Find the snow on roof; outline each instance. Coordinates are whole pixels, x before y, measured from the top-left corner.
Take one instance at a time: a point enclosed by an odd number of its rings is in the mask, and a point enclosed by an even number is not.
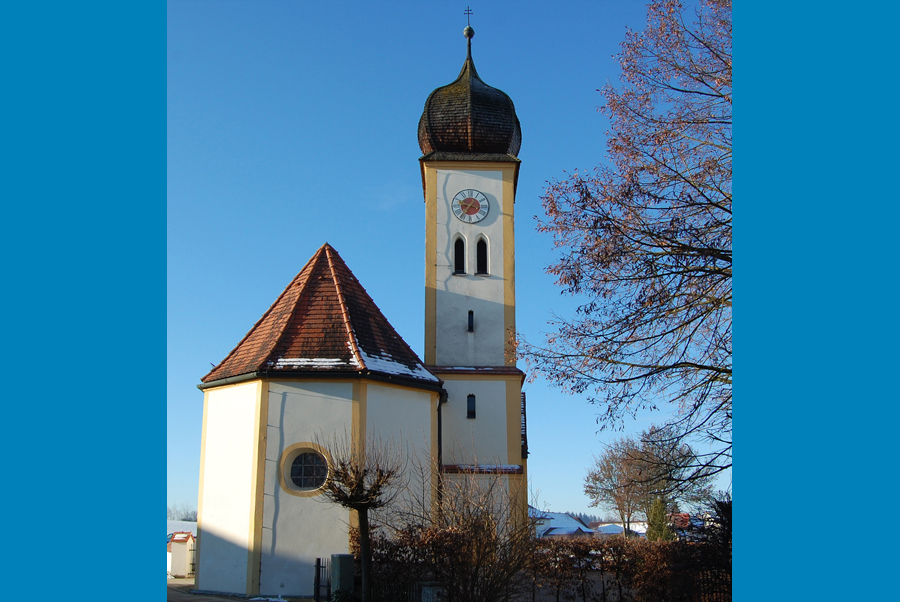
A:
[[[599,523],[595,528],[595,532],[603,534],[621,534],[624,530],[621,523]],[[635,533],[642,535],[646,533],[647,527],[647,522],[630,522],[630,530]]]
[[[594,533],[594,531],[588,527],[580,520],[564,513],[537,511],[533,516],[538,519],[537,532],[537,537],[542,537],[552,535],[569,535],[577,533]]]
[[[171,537],[170,542],[175,543],[184,543],[189,541],[193,538],[193,534],[188,531],[186,532],[174,532]]]
[[[274,362],[268,362],[268,365],[272,366],[278,369],[290,367],[314,367],[327,368],[341,366],[351,366],[358,369],[360,367],[358,362],[355,357],[351,357],[349,360],[345,360],[337,358],[279,358]]]
[[[647,530],[647,522],[630,522],[630,528],[633,532],[641,534],[645,534]]]
[[[177,532],[190,532],[196,539],[197,533],[197,523],[193,521],[183,521],[167,520],[167,535]]]
[[[378,356],[370,355],[360,348],[360,354],[365,365],[369,370],[390,375],[405,376],[438,383],[439,379],[429,372],[420,362],[416,362],[412,368],[396,360],[386,352]]]
[[[454,465],[442,465],[442,471],[449,474],[469,473],[478,474],[523,474],[523,469],[522,465],[503,464],[458,464]]]

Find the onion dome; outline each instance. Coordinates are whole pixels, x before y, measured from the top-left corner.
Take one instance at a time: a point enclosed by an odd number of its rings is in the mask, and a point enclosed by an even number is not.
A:
[[[436,89],[428,96],[418,127],[418,141],[423,155],[450,153],[461,153],[485,155],[508,155],[517,156],[521,143],[521,129],[512,100],[503,92],[484,83],[477,74],[471,54],[471,41],[475,30],[467,26],[464,31],[467,42],[467,57],[458,78],[451,84]]]

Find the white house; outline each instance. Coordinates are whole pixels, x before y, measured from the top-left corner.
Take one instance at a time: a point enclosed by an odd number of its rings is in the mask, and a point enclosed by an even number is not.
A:
[[[596,523],[592,522],[590,524],[595,532],[595,537],[605,538],[606,537],[619,536],[623,533],[624,528],[622,523],[606,523],[600,522]],[[646,537],[647,523],[636,521],[630,523],[630,530],[640,537]]]
[[[167,543],[167,573],[173,577],[185,577],[194,573],[194,561],[195,555],[194,535],[189,531],[184,532],[173,532]]]
[[[535,534],[537,538],[551,537],[555,538],[574,537],[593,537],[595,532],[580,519],[565,513],[542,511],[529,507],[529,515],[535,520],[536,530]]]

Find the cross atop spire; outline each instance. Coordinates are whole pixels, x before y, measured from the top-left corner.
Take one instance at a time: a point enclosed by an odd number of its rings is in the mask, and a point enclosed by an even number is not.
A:
[[[468,60],[471,60],[471,41],[474,36],[474,30],[468,23],[464,30],[464,35],[467,39],[467,50]],[[468,6],[464,12],[467,17],[467,23],[469,22],[469,18],[473,11]]]

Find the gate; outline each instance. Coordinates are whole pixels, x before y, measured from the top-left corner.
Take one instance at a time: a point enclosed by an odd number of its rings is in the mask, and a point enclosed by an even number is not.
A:
[[[196,538],[195,540],[192,537],[189,549],[189,569],[188,576],[195,576],[196,564],[196,555],[195,550],[197,546]]]
[[[330,558],[317,558],[315,562],[314,593],[314,598],[315,602],[326,602],[331,600],[331,583]]]

